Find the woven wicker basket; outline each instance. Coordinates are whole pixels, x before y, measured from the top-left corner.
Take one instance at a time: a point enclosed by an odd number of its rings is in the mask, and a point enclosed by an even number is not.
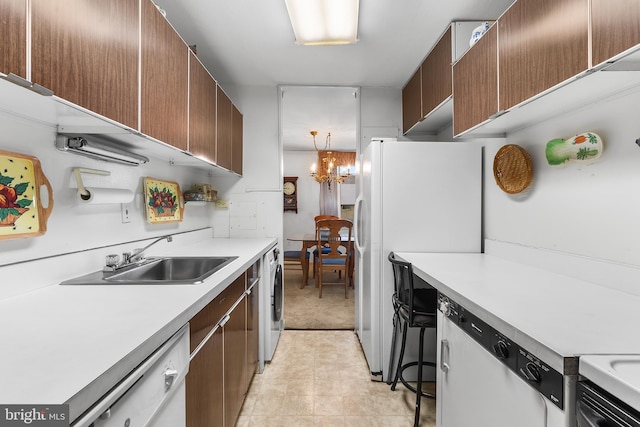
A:
[[[503,146],[499,149],[494,158],[493,169],[494,177],[497,185],[505,192],[511,194],[516,194],[526,189],[531,182],[533,169],[531,158],[528,152],[520,146],[513,144]]]

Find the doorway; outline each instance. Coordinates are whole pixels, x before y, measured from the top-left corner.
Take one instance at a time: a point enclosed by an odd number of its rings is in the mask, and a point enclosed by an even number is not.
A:
[[[283,155],[283,176],[297,178],[297,211],[288,210],[283,213],[283,251],[299,251],[302,245],[300,241],[290,240],[294,236],[313,234],[315,230],[314,216],[321,214],[321,186],[310,174],[311,165],[318,162],[318,150],[325,148],[326,136],[330,133],[330,147],[333,152],[355,152],[359,138],[360,92],[358,87],[314,86],[279,86],[280,137]],[[308,284],[302,287],[302,270],[299,262],[286,262],[284,270],[285,300],[284,305],[285,329],[354,329],[354,288],[349,289],[348,299],[344,299],[344,289],[339,286],[323,287],[323,298],[319,299],[313,272],[313,257],[311,254]],[[333,184],[330,196],[335,197],[338,215],[346,219],[352,219],[355,200],[355,179],[352,177],[342,184]],[[311,131],[317,131],[315,147]],[[355,172],[355,166],[351,164],[351,173]]]

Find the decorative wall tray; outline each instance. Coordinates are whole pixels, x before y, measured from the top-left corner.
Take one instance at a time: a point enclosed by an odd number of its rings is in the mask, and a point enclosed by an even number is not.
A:
[[[178,183],[149,177],[146,177],[144,182],[147,217],[148,223],[155,224],[173,222],[179,222],[183,220],[183,207],[180,188]]]
[[[0,239],[6,239],[38,236],[44,234],[47,228],[47,221],[53,209],[53,193],[51,185],[42,170],[40,162],[36,157],[0,150]],[[47,188],[48,196],[47,206],[43,207],[43,202],[40,198],[40,190],[43,185]]]

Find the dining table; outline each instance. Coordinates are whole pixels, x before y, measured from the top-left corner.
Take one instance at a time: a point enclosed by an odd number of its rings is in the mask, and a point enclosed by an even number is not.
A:
[[[302,246],[300,252],[300,261],[303,271],[303,279],[300,288],[301,289],[308,285],[309,267],[309,258],[305,255],[309,250],[317,246],[318,242],[315,232],[311,233],[296,232],[291,234],[286,239],[290,241],[301,242]],[[349,233],[341,233],[342,241],[346,242],[349,238]],[[327,240],[328,234],[321,231],[321,236],[320,234],[321,241]],[[353,243],[354,237],[352,234],[351,240]],[[353,263],[351,263],[351,267],[353,267]]]

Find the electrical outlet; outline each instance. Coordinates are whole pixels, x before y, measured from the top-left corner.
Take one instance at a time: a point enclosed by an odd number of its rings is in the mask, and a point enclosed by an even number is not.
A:
[[[122,223],[130,223],[131,221],[130,217],[131,213],[131,203],[121,203]]]

